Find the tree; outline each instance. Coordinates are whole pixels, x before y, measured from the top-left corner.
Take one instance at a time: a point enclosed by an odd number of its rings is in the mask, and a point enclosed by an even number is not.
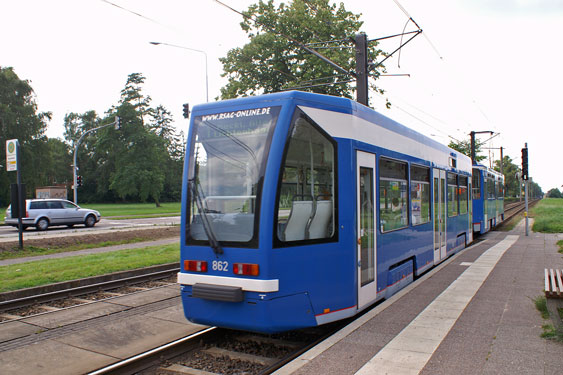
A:
[[[27,184],[27,192],[33,192],[36,186],[44,184],[47,180],[45,169],[46,157],[48,151],[45,134],[47,123],[51,118],[51,113],[47,112],[38,113],[33,90],[28,81],[20,79],[11,67],[0,67],[0,140],[0,154],[5,156],[5,139],[19,139],[22,171],[22,181]],[[8,173],[5,168],[0,168],[0,201],[3,205],[9,201],[10,188],[9,184],[15,181],[16,177],[15,173]]]
[[[503,156],[503,171],[505,178],[505,197],[517,197],[519,193],[520,185],[520,181],[518,177],[521,173],[520,169],[517,165],[513,163],[511,158],[508,156]],[[501,171],[500,165],[501,161],[499,160],[495,160],[494,165],[494,169],[499,172]]]
[[[146,78],[140,73],[131,73],[128,77],[125,87],[121,92],[120,104],[127,103],[133,106],[139,115],[141,120],[141,123],[144,124],[144,117],[151,114],[153,111],[150,107],[151,97],[142,94],[142,85]]]
[[[228,84],[220,90],[222,99],[288,90],[294,87],[328,83],[332,84],[301,89],[315,92],[351,98],[354,92],[354,85],[347,83],[334,84],[338,81],[350,81],[351,75],[336,74],[333,67],[299,46],[299,43],[306,44],[340,40],[340,44],[330,44],[336,46],[342,44],[343,48],[321,50],[324,55],[348,71],[355,71],[355,50],[349,38],[358,32],[363,22],[359,20],[360,16],[347,11],[342,3],[338,6],[329,4],[329,0],[294,0],[288,5],[282,3],[276,8],[273,0],[266,2],[260,0],[258,4],[250,5],[240,26],[247,34],[251,41],[243,47],[231,49],[225,57],[220,59],[224,70],[223,76],[228,78]],[[370,59],[374,60],[383,53],[374,43],[370,47]],[[380,73],[375,71],[373,75],[377,78]],[[374,86],[377,91],[383,91]],[[384,70],[383,64],[379,69]]]
[[[118,109],[118,114],[123,121],[121,133],[116,137],[112,136],[118,142],[110,142],[113,161],[115,169],[110,178],[110,189],[114,190],[122,199],[128,197],[136,197],[144,202],[150,197],[155,201],[156,205],[160,207],[160,195],[164,186],[165,173],[163,169],[167,153],[163,140],[153,133],[144,128],[139,117],[139,112],[127,102],[123,102]],[[108,134],[116,131],[113,129],[109,129]]]
[[[184,136],[181,131],[178,135],[172,125],[172,115],[162,105],[158,105],[151,114],[152,120],[149,126],[152,132],[162,140],[168,152],[163,168],[165,175],[163,191],[163,198],[168,200],[177,201],[181,199],[181,177],[183,172],[184,156]]]
[[[449,147],[471,158],[471,141],[467,140],[457,142],[451,141],[448,146]],[[478,154],[481,153],[481,148],[482,144],[477,141],[475,143],[475,155],[476,162],[483,161],[487,157]]]
[[[552,189],[551,189],[547,192],[546,197],[551,198],[563,198],[563,195],[559,189],[555,188],[554,188]]]

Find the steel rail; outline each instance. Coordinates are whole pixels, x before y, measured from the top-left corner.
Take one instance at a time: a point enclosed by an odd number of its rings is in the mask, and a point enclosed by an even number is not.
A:
[[[127,374],[134,373],[152,366],[155,362],[159,362],[162,357],[170,358],[178,355],[177,351],[182,346],[197,338],[202,338],[199,336],[204,336],[216,333],[217,327],[210,327],[207,328],[174,341],[152,349],[121,361],[88,373],[88,375],[100,375],[109,373],[116,374]],[[186,351],[182,349],[181,352]]]
[[[113,289],[133,284],[164,278],[173,275],[179,271],[179,267],[178,263],[172,263],[165,266],[163,270],[155,271],[153,267],[147,267],[148,273],[142,273],[137,275],[104,281],[76,287],[70,287],[59,290],[29,295],[6,300],[0,302],[0,312],[28,306],[38,303],[42,303],[51,302],[59,299],[76,297],[82,295],[105,290]],[[76,280],[68,283],[68,285],[76,282]],[[95,282],[99,278],[93,278]]]

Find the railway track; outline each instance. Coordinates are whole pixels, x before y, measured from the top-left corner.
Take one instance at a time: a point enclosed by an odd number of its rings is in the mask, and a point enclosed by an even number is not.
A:
[[[266,335],[211,327],[189,336],[92,372],[88,375],[115,374],[172,375],[184,374],[213,375],[232,375],[236,374],[255,375],[269,374],[283,366],[331,335],[350,322],[346,321],[334,324],[280,334]]]
[[[505,217],[503,223],[503,224],[507,222],[517,215],[521,212],[525,210],[525,202],[515,202],[505,205]],[[530,207],[536,204],[540,199],[531,199],[528,203],[529,207]]]
[[[14,320],[51,311],[55,311],[66,308],[136,292],[169,285],[176,282],[176,275],[179,270],[178,262],[131,271],[120,272],[102,276],[54,284],[12,292],[0,293],[0,322]]]

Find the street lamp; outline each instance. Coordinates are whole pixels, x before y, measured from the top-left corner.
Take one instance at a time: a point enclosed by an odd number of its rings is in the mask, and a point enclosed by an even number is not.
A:
[[[150,44],[155,45],[164,45],[179,48],[197,52],[203,53],[205,57],[205,64],[206,92],[206,99],[207,103],[209,101],[208,96],[209,89],[208,88],[208,70],[207,53],[204,51],[196,49],[183,46],[177,45],[161,42],[150,42]]]

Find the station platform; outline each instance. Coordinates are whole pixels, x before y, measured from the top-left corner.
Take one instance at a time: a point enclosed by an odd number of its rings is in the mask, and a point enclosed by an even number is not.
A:
[[[544,268],[563,268],[563,255],[558,252],[557,240],[563,240],[563,234],[544,234],[530,232],[526,237],[523,221],[510,232],[491,232],[481,237],[482,241],[462,251],[421,277],[421,282],[416,282],[374,308],[348,326],[276,372],[277,375],[351,374],[421,374],[426,375],[449,374],[532,374],[563,375],[563,344],[540,337],[543,325],[552,322],[542,318],[534,303],[534,299],[544,294]]]

